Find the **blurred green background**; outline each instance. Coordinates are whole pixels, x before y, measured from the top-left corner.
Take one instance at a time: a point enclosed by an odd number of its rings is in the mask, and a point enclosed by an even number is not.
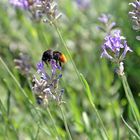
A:
[[[98,17],[103,13],[109,13],[122,31],[122,33],[126,38],[130,47],[133,49],[133,53],[129,53],[125,61],[125,72],[128,78],[129,84],[138,106],[140,109],[140,43],[135,38],[138,33],[132,29],[132,23],[128,15],[131,8],[128,4],[131,0],[91,0],[91,3],[89,7],[84,9],[79,8],[75,0],[59,0],[58,3],[59,10],[63,13],[63,17],[59,20],[58,25],[61,31],[62,35],[68,46],[70,52],[78,70],[83,74],[88,82],[92,92],[94,102],[98,110],[112,140],[126,140],[137,139],[131,135],[121,119],[122,114],[124,118],[134,129],[135,127],[135,123],[131,114],[130,107],[127,102],[122,84],[118,76],[114,72],[114,68],[111,63],[104,59],[100,59],[101,50],[101,46],[104,40],[105,34],[96,29],[99,24]],[[22,140],[30,140],[34,139],[43,140],[53,140],[56,136],[53,124],[45,108],[41,108],[37,106],[33,98],[33,94],[29,82],[31,82],[31,78],[28,78],[20,73],[15,67],[14,60],[19,57],[19,53],[26,53],[31,59],[31,75],[33,76],[36,72],[36,64],[40,61],[42,53],[49,48],[63,52],[68,58],[67,53],[63,46],[55,29],[48,24],[36,22],[33,21],[27,11],[16,9],[9,4],[7,0],[0,0],[0,55],[20,84],[29,99],[34,101],[34,107],[39,108],[38,114],[36,113],[26,97],[5,68],[0,62],[0,140],[7,139],[13,140],[17,139]],[[74,68],[69,58],[68,61],[63,67],[63,77],[61,81],[61,87],[65,89],[64,100],[66,102],[63,106],[73,140],[97,140],[104,139],[103,133],[95,114],[91,107],[82,84],[77,76]],[[57,108],[52,106],[50,109],[58,131],[62,139],[67,140],[68,138],[60,112]]]

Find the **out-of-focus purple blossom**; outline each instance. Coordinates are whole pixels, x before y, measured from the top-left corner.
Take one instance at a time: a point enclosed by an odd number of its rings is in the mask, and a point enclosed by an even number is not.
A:
[[[86,9],[90,7],[91,1],[92,0],[76,0],[76,2],[79,8],[82,9]]]
[[[21,53],[19,54],[19,58],[14,59],[15,67],[19,70],[21,74],[27,77],[29,77],[29,76],[31,73],[31,59],[29,55],[24,53],[25,54]]]
[[[112,29],[116,26],[116,22],[111,22],[109,25],[109,29],[111,30]]]
[[[33,19],[35,19],[37,21],[43,20],[42,21],[51,23],[55,20],[56,20],[61,17],[61,13],[58,12],[57,8],[57,4],[58,3],[54,2],[54,0],[9,0],[10,4],[11,4],[16,7],[19,8],[27,10],[31,13]]]
[[[52,59],[50,62],[50,67],[46,67],[48,68],[48,72],[46,72],[44,62],[42,62],[42,61],[37,64],[37,74],[38,72],[40,76],[39,80],[34,74],[33,82],[34,84],[32,88],[34,92],[36,97],[37,103],[43,105],[47,105],[49,102],[49,100],[53,100],[57,102],[59,104],[61,103],[62,99],[63,92],[62,94],[63,89],[59,89],[58,87],[60,78],[62,78],[61,69],[61,67],[57,64],[55,60]]]
[[[24,9],[28,9],[29,8],[29,4],[28,0],[9,0],[10,4],[11,4],[16,7]]]
[[[110,16],[106,14],[102,14],[98,19],[99,21],[105,24],[107,24],[110,18]]]
[[[126,54],[128,51],[131,52],[133,51],[128,47],[128,46],[126,41],[123,36],[120,35],[120,30],[115,30],[117,31],[114,31],[113,35],[108,35],[105,37],[105,41],[102,47],[102,51],[103,49],[101,56],[101,57],[105,57],[111,60],[112,61],[116,62],[120,62],[125,58]],[[121,54],[119,53],[124,52]]]
[[[137,0],[134,2],[128,4],[131,5],[133,8],[133,10],[129,12],[129,16],[130,15],[133,22],[133,29],[139,31],[140,31],[140,1],[138,0]],[[136,38],[136,39],[140,40],[138,35]]]
[[[97,28],[102,31],[108,34],[111,32],[116,25],[116,23],[115,22],[111,20],[111,15],[107,14],[104,14],[104,13],[99,17],[98,18],[98,19],[102,24],[99,26]]]

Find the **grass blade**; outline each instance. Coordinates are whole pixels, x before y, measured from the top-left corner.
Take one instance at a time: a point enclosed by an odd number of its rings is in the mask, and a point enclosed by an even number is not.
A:
[[[121,115],[121,117],[124,123],[130,132],[133,133],[134,136],[139,140],[140,140],[140,136],[136,133],[134,129],[131,127],[130,126],[124,119]]]
[[[92,105],[92,107],[94,110],[99,121],[104,132],[106,136],[106,139],[109,139],[109,136],[105,127],[99,113],[94,103],[93,102],[92,98],[92,94],[90,90],[90,88],[86,80],[82,74],[80,74],[82,80],[85,86],[86,92],[91,105]]]
[[[133,96],[128,83],[125,75],[122,76],[122,81],[125,92],[127,98],[129,103],[132,110],[132,113],[135,119],[137,127],[140,133],[140,116],[138,108],[136,104]]]

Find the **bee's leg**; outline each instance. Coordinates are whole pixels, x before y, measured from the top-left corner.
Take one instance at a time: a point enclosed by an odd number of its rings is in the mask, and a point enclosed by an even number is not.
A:
[[[49,65],[49,61],[45,61],[45,63],[48,67]]]
[[[61,67],[61,62],[58,60],[56,60],[56,65]]]
[[[60,68],[62,66],[61,62],[59,61]]]
[[[56,64],[58,67],[58,62],[60,61],[56,60]]]

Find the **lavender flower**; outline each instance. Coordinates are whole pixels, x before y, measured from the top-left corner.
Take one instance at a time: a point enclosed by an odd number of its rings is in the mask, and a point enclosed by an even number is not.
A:
[[[61,15],[58,11],[57,8],[57,4],[52,0],[10,0],[10,3],[16,7],[27,10],[30,12],[33,18],[34,19],[38,21],[43,20],[44,22],[48,22],[51,23],[58,19],[58,17],[59,19]]]
[[[58,87],[60,78],[62,77],[60,66],[58,66],[55,60],[51,60],[50,63],[51,68],[50,72],[50,76],[49,74],[49,70],[47,74],[45,68],[43,61],[42,63],[42,61],[37,64],[37,73],[40,75],[38,79],[37,76],[34,75],[34,76],[33,80],[34,84],[32,88],[35,94],[37,102],[39,103],[37,104],[48,105],[49,101],[51,100],[56,101],[59,105],[62,101],[62,96],[64,92],[64,90],[63,89],[59,89]]]
[[[134,24],[133,25],[133,29],[139,31],[140,31],[140,1],[138,0],[137,0],[134,2],[128,4],[131,5],[133,8],[133,10],[129,12],[129,16],[130,15],[132,20]],[[139,40],[140,40],[140,36],[135,37]]]
[[[119,68],[117,71],[117,72],[119,75],[123,74],[123,70],[124,70],[122,61],[123,61],[128,51],[131,52],[133,51],[129,48],[131,47],[128,47],[127,42],[124,37],[119,34],[121,34],[120,30],[116,30],[116,32],[115,30],[112,36],[111,34],[106,36],[105,39],[105,41],[102,47],[102,51],[101,58],[104,57],[108,59],[117,64],[118,64]],[[120,69],[121,67],[121,71]]]
[[[99,29],[108,34],[111,32],[116,25],[116,23],[114,22],[112,22],[111,17],[112,16],[107,14],[103,14],[97,19],[103,24],[100,26],[98,26],[98,30]]]

